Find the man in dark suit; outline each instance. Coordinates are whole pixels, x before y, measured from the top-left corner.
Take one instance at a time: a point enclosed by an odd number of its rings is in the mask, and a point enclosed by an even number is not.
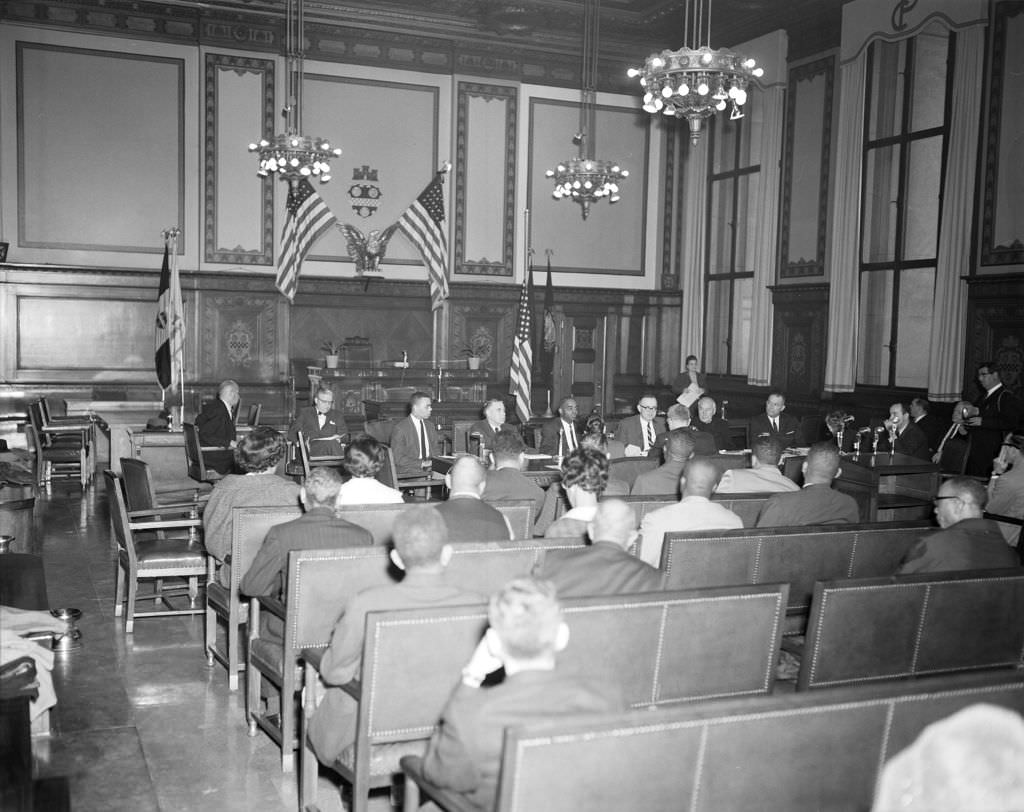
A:
[[[423,773],[431,783],[464,796],[468,806],[482,810],[493,809],[499,773],[504,730],[510,725],[536,720],[548,720],[576,714],[615,712],[626,707],[620,691],[584,675],[558,671],[555,657],[569,642],[569,627],[564,623],[553,584],[524,577],[512,581],[491,598],[488,612],[490,627],[471,658],[443,712],[441,721],[430,741],[423,758]],[[481,687],[487,675],[504,666],[505,678],[497,685]]]
[[[347,435],[347,427],[342,413],[334,408],[334,393],[330,388],[322,386],[316,392],[313,406],[302,408],[287,433],[288,439],[295,442],[300,431],[308,443],[311,456],[340,456],[344,450],[341,442]]]
[[[839,450],[832,441],[822,441],[811,446],[802,467],[804,484],[800,491],[774,494],[765,503],[760,512],[756,527],[781,527],[826,524],[855,524],[861,521],[859,506],[851,496],[833,489],[832,482],[841,472]]]
[[[625,456],[658,456],[657,437],[666,431],[666,421],[657,415],[658,401],[653,393],[643,393],[637,404],[637,414],[625,418],[619,423],[615,433],[615,439],[623,443],[625,450]]]
[[[910,418],[909,410],[902,403],[893,403],[890,408],[890,417],[885,422],[886,432],[879,440],[879,451],[889,451],[891,445],[897,453],[904,454],[926,460],[931,460],[931,454],[928,448],[928,440],[924,433]],[[890,443],[892,436],[896,436],[894,442]]]
[[[575,423],[578,416],[578,407],[576,401],[570,397],[565,397],[560,403],[558,409],[559,415],[546,422],[542,425],[542,436],[539,450],[540,454],[568,456],[569,452],[579,447],[579,438]]]
[[[766,401],[765,412],[751,418],[749,435],[751,441],[760,435],[765,434],[778,437],[784,448],[802,446],[805,441],[801,434],[799,420],[789,415],[783,414],[786,407],[785,395],[778,392],[771,392]]]
[[[472,424],[469,430],[470,443],[468,451],[475,452],[476,448],[473,443],[473,437],[485,448],[493,448],[495,436],[502,428],[506,421],[506,409],[504,401],[498,397],[487,400],[483,408],[483,419]]]
[[[537,484],[522,473],[522,468],[525,461],[525,444],[516,429],[506,427],[496,434],[493,444],[490,448],[493,460],[493,468],[486,472],[485,487],[482,497],[485,502],[493,502],[507,500],[529,499],[534,501],[533,520],[537,518],[545,499],[545,492]]]
[[[930,454],[935,454],[949,425],[930,412],[931,407],[929,401],[923,398],[914,398],[910,405],[910,412],[912,420],[924,433],[926,437]]]
[[[202,452],[205,466],[222,474],[228,474],[234,472],[234,454],[231,450],[236,445],[236,429],[234,421],[234,413],[240,398],[238,384],[232,380],[225,380],[219,386],[218,397],[205,403],[194,421],[201,446],[221,448],[226,450],[220,451],[206,450]]]
[[[1000,369],[994,361],[986,361],[979,364],[977,376],[984,393],[963,417],[971,441],[965,474],[986,477],[991,473],[993,460],[998,454],[1005,435],[1018,429],[1021,423],[1022,411],[1020,400],[1002,384]]]
[[[300,500],[305,510],[304,514],[298,518],[271,528],[252,563],[240,583],[240,592],[250,596],[282,598],[284,579],[290,550],[331,549],[374,544],[370,531],[334,515],[334,506],[341,483],[340,475],[332,468],[318,467],[313,469],[300,490]],[[269,635],[283,640],[283,629],[278,621],[275,629],[269,621],[277,619],[265,612],[260,618],[269,620],[265,630]]]
[[[486,483],[486,472],[477,458],[467,455],[458,457],[445,477],[450,493],[447,501],[435,506],[447,525],[449,541],[504,541],[513,538],[510,526],[502,513],[481,499]]]
[[[697,403],[698,413],[698,419],[692,424],[693,428],[699,431],[711,434],[715,439],[716,450],[720,451],[734,449],[728,422],[717,416],[717,402],[712,398],[705,395],[700,398]]]
[[[424,392],[415,392],[410,399],[410,414],[395,425],[391,435],[391,444],[396,470],[397,477],[402,478],[419,477],[432,468],[432,455],[442,453],[440,434],[430,420],[432,412],[432,398]]]
[[[548,550],[533,568],[534,577],[546,579],[554,583],[560,596],[571,597],[657,591],[664,588],[664,577],[662,572],[629,553],[628,549],[638,538],[638,523],[633,509],[626,503],[617,499],[610,499],[600,503],[587,531],[590,542],[588,546],[576,549]]]

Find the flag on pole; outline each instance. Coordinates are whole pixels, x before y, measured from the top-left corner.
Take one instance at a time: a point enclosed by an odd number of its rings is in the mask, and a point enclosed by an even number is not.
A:
[[[442,186],[444,171],[439,171],[419,196],[399,218],[397,222],[400,228],[417,247],[427,268],[433,310],[438,309],[449,295],[447,275],[448,257],[447,238],[443,223],[445,218]]]
[[[172,266],[168,244],[166,242],[158,293],[156,324],[156,342],[155,363],[158,382],[162,389],[175,389],[180,386],[183,366],[184,325],[182,296],[176,258]]]
[[[516,332],[514,338],[510,374],[510,393],[515,396],[517,413],[523,423],[527,423],[531,416],[532,362],[531,327],[532,294],[533,290],[531,271],[528,267],[523,284],[519,306]]]
[[[554,298],[551,271],[550,256],[547,258],[547,275],[543,307],[543,334],[541,366],[543,383],[546,389],[553,388],[554,355],[556,344],[556,327],[554,317]]]
[[[294,300],[303,259],[311,245],[337,221],[334,215],[305,178],[301,178],[296,182],[291,183],[286,206],[287,212],[282,237],[282,252],[275,286],[290,300]]]

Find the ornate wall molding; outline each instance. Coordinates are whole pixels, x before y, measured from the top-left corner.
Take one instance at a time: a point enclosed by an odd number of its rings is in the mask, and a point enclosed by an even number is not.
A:
[[[828,315],[829,286],[824,284],[776,286],[772,291],[775,313],[773,325],[773,351],[771,380],[774,386],[785,390],[787,397],[817,397],[822,389],[824,378]]]
[[[271,295],[258,296],[227,293],[200,294],[199,308],[201,328],[199,332],[199,376],[205,380],[232,378],[276,382],[281,374],[278,361],[281,349],[278,345],[278,306],[280,297]]]

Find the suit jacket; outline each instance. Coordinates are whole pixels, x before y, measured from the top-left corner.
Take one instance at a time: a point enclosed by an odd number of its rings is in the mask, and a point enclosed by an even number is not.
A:
[[[1020,563],[1016,551],[1006,543],[998,525],[994,521],[978,518],[970,518],[959,521],[947,528],[928,534],[909,550],[898,570],[898,574],[939,572],[959,570],[1018,567]]]
[[[325,507],[315,507],[292,521],[274,526],[268,532],[254,560],[240,583],[240,591],[247,595],[280,597],[289,553],[293,550],[320,549],[332,549],[373,544],[373,535],[367,530],[343,519],[334,517],[333,509]]]
[[[444,519],[448,529],[448,541],[506,541],[512,539],[512,534],[503,514],[495,508],[477,497],[456,495],[435,506]]]
[[[631,488],[630,495],[655,495],[672,494],[679,498],[680,494],[680,479],[685,469],[686,462],[670,461],[656,469],[638,474]]]
[[[642,449],[644,445],[641,416],[636,414],[620,420],[615,433],[615,439],[627,446],[634,445]],[[657,439],[658,435],[666,431],[667,426],[664,418],[656,416],[652,421],[654,436],[652,448],[656,448]]]
[[[1000,384],[991,394],[986,394],[976,402],[981,420],[981,426],[967,427],[971,443],[965,474],[986,477],[991,473],[993,460],[998,454],[1004,437],[1007,432],[1017,430],[1021,423],[1022,411],[1020,402],[1013,393]]]
[[[300,431],[310,444],[310,452],[312,456],[340,455],[344,449],[337,440],[326,441],[322,440],[317,443],[311,442],[322,438],[347,434],[348,430],[342,413],[334,408],[327,412],[324,427],[320,428],[315,407],[311,406],[302,408],[297,415],[296,419],[290,427],[287,434],[289,440],[295,441]]]
[[[548,720],[580,714],[597,714],[626,709],[621,692],[578,673],[564,673],[557,669],[549,671],[537,670],[522,671],[507,677],[499,684],[492,687],[474,688],[459,683],[451,696],[423,757],[423,773],[430,782],[463,795],[479,812],[493,810],[500,766],[505,727],[530,721]]]
[[[916,425],[923,431],[927,439],[929,451],[933,454],[937,450],[949,425],[937,416],[930,413],[925,413],[920,419],[916,421]]]
[[[716,415],[712,419],[710,423],[704,423],[697,419],[691,422],[691,427],[697,431],[711,434],[715,438],[716,450],[733,450],[733,445],[730,428],[727,422]]]
[[[784,412],[778,417],[779,425],[779,432],[774,431],[767,414],[762,412],[750,419],[749,437],[751,444],[759,435],[766,434],[778,437],[785,447],[795,447],[804,445],[804,439],[800,430],[800,420]]]
[[[805,486],[798,492],[775,494],[768,499],[760,512],[756,527],[799,526],[825,524],[860,523],[860,512],[856,501],[849,495],[832,489],[830,485],[814,484]]]
[[[694,442],[694,454],[701,456],[709,456],[717,454],[716,441],[715,437],[708,432],[696,430],[692,422],[686,429],[691,432]],[[667,432],[658,437],[656,443],[659,458],[663,458],[664,454],[664,447],[667,440]]]
[[[471,453],[476,450],[472,437],[475,434],[480,435],[484,446],[492,449],[496,433],[488,421],[485,418],[472,424],[469,430],[469,440],[468,449]]]
[[[556,416],[542,424],[542,433],[539,453],[550,455],[558,454],[559,438],[562,434],[562,427],[561,418]],[[562,456],[566,455],[570,449],[566,437],[562,436]],[[577,446],[581,437],[580,431],[574,424]]]
[[[501,468],[488,471],[486,477],[486,486],[482,498],[487,503],[504,500],[527,499],[533,500],[535,504],[533,515],[535,521],[545,500],[545,492],[533,481],[517,470],[510,468]]]
[[[205,403],[201,411],[196,417],[194,423],[196,427],[201,445],[206,446],[217,446],[225,448],[229,447],[236,439],[236,429],[233,418],[224,402],[219,397]]]
[[[420,449],[420,439],[416,424],[411,416],[408,416],[394,425],[391,436],[391,445],[398,477],[408,477],[421,476],[424,470],[421,464]],[[428,451],[431,456],[440,454],[442,450],[440,437],[435,426],[429,420],[423,421],[429,445]]]
[[[912,420],[895,440],[895,452],[901,453],[927,460],[932,459],[929,450],[927,436]],[[882,436],[879,442],[879,451],[889,451],[889,437],[887,431]]]
[[[638,592],[658,591],[664,588],[664,576],[662,572],[637,558],[616,544],[608,542],[595,542],[588,546],[570,550],[547,550],[533,567],[533,576],[554,582],[559,598],[593,595],[611,595]]]

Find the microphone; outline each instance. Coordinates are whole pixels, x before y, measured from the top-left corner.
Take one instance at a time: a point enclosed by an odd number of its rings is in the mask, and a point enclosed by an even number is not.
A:
[[[842,422],[845,424],[848,424],[854,422],[855,418],[853,415],[849,415],[844,418]]]

